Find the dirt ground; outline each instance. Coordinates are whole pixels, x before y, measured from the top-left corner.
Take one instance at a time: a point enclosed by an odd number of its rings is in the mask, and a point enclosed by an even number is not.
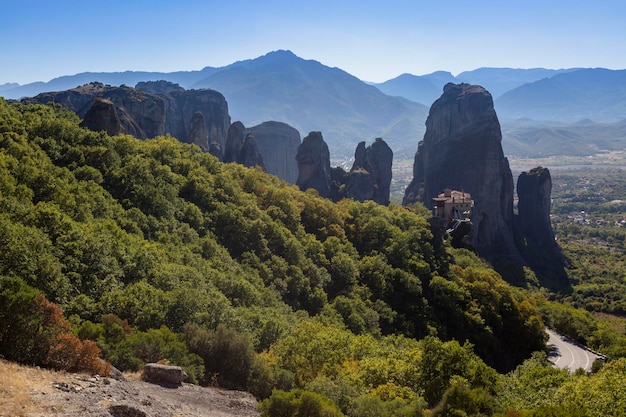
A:
[[[126,375],[126,381],[118,381],[113,379],[66,373],[21,366],[0,359],[0,417],[16,416],[33,417],[53,416],[152,417],[160,416],[183,417],[232,417],[237,416],[246,417],[259,416],[256,399],[248,393],[201,387],[189,384],[176,387],[169,387],[140,381],[137,375]]]

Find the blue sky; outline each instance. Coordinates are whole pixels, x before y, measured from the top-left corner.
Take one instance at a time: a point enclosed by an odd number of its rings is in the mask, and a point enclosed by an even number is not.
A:
[[[621,0],[594,1],[526,0],[336,1],[188,0],[0,0],[0,83],[46,81],[58,76],[88,71],[111,71],[138,70],[157,71],[198,70],[206,66],[220,67],[238,60],[254,58],[276,49],[289,49],[302,58],[315,60],[332,67],[338,67],[366,81],[381,82],[404,73],[420,75],[443,69],[454,74],[481,67],[549,68],[589,67],[626,69],[626,4]]]

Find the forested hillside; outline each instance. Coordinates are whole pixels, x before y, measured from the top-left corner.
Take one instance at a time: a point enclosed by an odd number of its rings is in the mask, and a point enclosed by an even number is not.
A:
[[[510,286],[472,253],[435,240],[428,226],[429,213],[422,207],[382,206],[345,200],[336,204],[258,171],[235,164],[223,164],[199,148],[165,136],[142,142],[129,136],[111,136],[79,128],[77,116],[57,106],[10,104],[0,100],[0,354],[9,360],[72,370],[104,371],[94,359],[99,354],[121,370],[138,370],[144,363],[163,359],[186,368],[191,382],[247,390],[259,397],[264,415],[421,415],[429,408],[432,415],[539,415],[548,408],[555,415],[585,415],[603,404],[616,404],[603,387],[614,380],[625,381],[626,361],[615,360],[593,376],[573,375],[549,367],[545,358],[542,314],[555,322],[559,309],[542,297]],[[615,394],[626,405],[623,389]],[[574,394],[587,390],[582,398]]]

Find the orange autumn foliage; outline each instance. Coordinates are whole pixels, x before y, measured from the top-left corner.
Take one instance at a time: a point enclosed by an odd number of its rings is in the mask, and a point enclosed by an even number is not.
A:
[[[86,372],[101,375],[109,375],[111,370],[111,364],[100,360],[101,352],[94,341],[88,340],[82,341],[71,332],[71,327],[64,317],[60,307],[46,299],[42,293],[38,297],[39,309],[42,319],[40,334],[41,348],[48,350],[44,362],[53,369],[75,372]]]

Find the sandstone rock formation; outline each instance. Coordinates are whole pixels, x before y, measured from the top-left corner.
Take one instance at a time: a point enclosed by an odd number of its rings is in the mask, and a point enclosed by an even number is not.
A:
[[[265,164],[266,171],[292,184],[296,183],[298,176],[298,166],[296,161],[296,157],[301,140],[300,133],[296,129],[285,123],[274,121],[268,121],[248,129],[249,132],[253,133]]]
[[[246,133],[246,128],[239,120],[230,126],[228,132],[222,161],[227,163],[234,162],[250,167],[259,166],[265,171],[265,167],[264,158],[261,153],[254,135],[250,132]]]
[[[96,83],[89,84],[67,91],[44,93],[32,98],[24,99],[24,103],[43,103],[56,102],[77,113],[81,119],[85,117],[93,105],[96,105],[89,122],[89,126],[110,126],[111,114],[103,112],[102,101],[96,104],[95,99],[99,98],[107,100],[113,104],[121,125],[121,133],[127,133],[141,139],[150,138],[168,133],[184,142],[197,144],[206,150],[210,149],[212,143],[219,143],[223,149],[230,121],[226,100],[221,93],[209,89],[197,90],[183,90],[176,84],[160,81],[140,83],[143,90],[125,86],[114,87]],[[95,121],[95,116],[101,114],[107,119],[101,122]],[[204,119],[204,128],[197,114],[201,114]],[[164,93],[155,94],[149,91],[167,91]],[[195,116],[195,123],[192,129],[192,120]],[[129,122],[125,123],[126,118]]]
[[[236,121],[230,125],[229,129],[228,129],[226,142],[224,148],[223,147],[224,153],[223,162],[229,163],[230,162],[238,162],[239,156],[245,137],[245,127],[242,122]]]
[[[527,172],[522,172],[517,181],[518,207],[518,214],[516,218],[515,236],[518,248],[533,270],[543,278],[543,283],[553,289],[564,288],[568,283],[568,278],[564,269],[567,262],[554,238],[554,234],[551,227],[550,214],[551,176],[547,168],[537,167]]]
[[[382,138],[376,138],[373,144],[367,148],[367,156],[378,188],[376,194],[375,192],[374,200],[380,204],[385,205],[389,205],[390,188],[392,177],[392,173],[393,151]]]
[[[207,127],[206,121],[202,112],[196,111],[192,116],[190,124],[190,130],[188,139],[190,143],[194,143],[199,145],[209,143],[209,133]]]
[[[366,149],[365,142],[358,143],[355,153],[355,160],[352,167],[349,180],[346,191],[346,197],[360,201],[373,200],[380,204],[385,205],[389,205],[390,187],[392,176],[392,168],[393,152],[382,138],[376,138],[375,142]]]
[[[140,82],[136,84],[135,88],[142,91],[152,94],[160,94],[162,95],[170,93],[174,91],[185,91],[185,89],[178,84],[163,80],[157,81]]]
[[[263,158],[260,152],[255,138],[253,134],[249,132],[246,137],[242,146],[241,149],[238,162],[248,167],[253,167],[257,166],[262,168],[265,172],[265,166]]]
[[[352,169],[349,174],[345,193],[345,197],[359,201],[374,200],[374,196],[378,192],[378,188],[374,178],[366,168],[360,167]]]
[[[312,188],[318,191],[319,195],[326,198],[330,197],[330,157],[328,147],[322,136],[321,132],[317,131],[312,131],[304,139],[298,149],[296,157],[299,172],[297,181],[296,183],[302,191]]]
[[[212,142],[209,149],[209,153],[216,157],[218,160],[222,161],[223,159],[223,155],[222,146],[217,142]]]
[[[412,181],[405,192],[403,205],[421,201],[428,207],[432,207],[432,198],[447,188],[468,192],[473,196],[474,204],[471,219],[473,223],[472,242],[478,253],[492,262],[495,268],[501,271],[510,264],[523,265],[524,261],[517,249],[513,237],[513,180],[508,162],[502,151],[500,126],[493,104],[492,97],[483,87],[465,84],[449,84],[444,87],[443,95],[432,105],[426,124],[426,133],[416,152]]]
[[[554,239],[549,218],[550,206],[551,179],[547,169],[537,168],[521,175],[518,180],[519,214],[513,214],[513,181],[511,171],[502,150],[500,127],[491,96],[483,87],[465,84],[447,84],[441,97],[432,105],[426,124],[424,140],[419,143],[413,170],[414,177],[405,193],[403,205],[419,201],[432,208],[432,198],[446,188],[470,192],[474,201],[471,217],[472,226],[470,242],[458,240],[457,245],[474,248],[480,256],[488,260],[509,282],[523,285],[525,278],[522,266],[530,266],[543,285],[555,290],[565,290],[569,284],[565,271],[566,261]],[[466,230],[458,234],[463,239]]]
[[[95,131],[104,131],[111,136],[120,134],[122,130],[121,122],[114,105],[110,100],[100,98],[96,98],[84,117],[82,123],[81,121],[80,126]]]

